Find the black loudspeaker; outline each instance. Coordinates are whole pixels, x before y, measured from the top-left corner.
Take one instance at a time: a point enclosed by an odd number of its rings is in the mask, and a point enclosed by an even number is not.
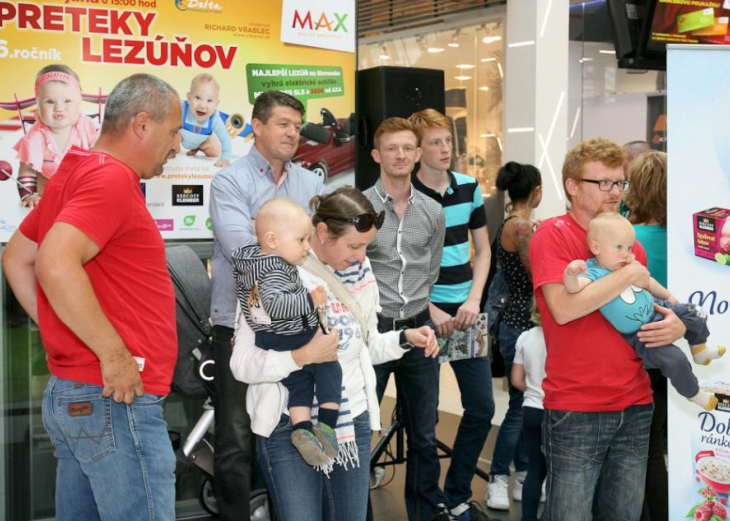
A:
[[[445,93],[444,72],[439,70],[398,67],[378,67],[357,72],[356,109],[358,124],[357,130],[356,169],[355,181],[358,188],[364,190],[373,185],[379,176],[379,167],[372,158],[373,138],[376,129],[383,120],[392,117],[408,118],[414,112],[431,107],[445,115]]]

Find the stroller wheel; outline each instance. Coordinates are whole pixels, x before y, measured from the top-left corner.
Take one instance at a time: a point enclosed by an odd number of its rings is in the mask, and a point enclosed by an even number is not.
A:
[[[218,509],[213,478],[209,477],[205,477],[201,482],[199,499],[201,504],[206,511],[211,514],[216,516],[218,513]]]
[[[273,521],[274,519],[273,511],[270,506],[269,502],[268,493],[265,489],[259,489],[251,492],[250,507],[250,515],[251,521]]]

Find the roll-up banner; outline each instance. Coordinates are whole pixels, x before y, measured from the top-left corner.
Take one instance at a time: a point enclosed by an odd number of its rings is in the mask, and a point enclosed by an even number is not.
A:
[[[730,118],[730,47],[670,45],[668,49],[668,287],[680,301],[689,301],[702,307],[706,313],[710,334],[708,346],[730,346],[730,134],[727,129]],[[710,521],[728,520],[728,496],[730,492],[730,352],[722,357],[705,366],[692,365],[701,388],[716,395],[719,403],[711,410],[704,410],[684,399],[669,385],[669,418],[668,423],[670,520],[692,519]],[[681,342],[680,347],[687,348],[687,342]]]
[[[208,208],[210,179],[227,161],[233,162],[245,155],[253,144],[250,117],[255,96],[266,90],[280,90],[291,94],[306,104],[306,121],[294,160],[336,184],[353,177],[354,160],[354,98],[356,21],[354,0],[278,0],[255,2],[232,0],[60,0],[54,1],[0,2],[0,66],[4,74],[0,87],[0,242],[6,242],[29,211],[21,202],[35,176],[40,193],[46,181],[53,180],[54,164],[67,151],[67,131],[57,132],[52,112],[39,109],[37,97],[44,101],[50,96],[46,85],[36,89],[36,78],[40,70],[51,64],[64,64],[80,77],[81,102],[73,102],[65,125],[78,130],[80,120],[88,116],[80,140],[85,147],[92,144],[104,112],[105,99],[118,81],[134,73],[151,73],[165,80],[177,90],[188,111],[182,152],[167,162],[162,176],[140,183],[149,209],[164,239],[203,239],[212,237]],[[211,98],[214,109],[196,111],[195,101],[201,94]],[[204,143],[219,145],[206,154]]]

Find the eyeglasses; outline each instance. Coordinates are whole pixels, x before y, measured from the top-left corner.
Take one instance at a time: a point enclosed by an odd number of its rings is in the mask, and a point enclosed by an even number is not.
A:
[[[323,220],[334,220],[354,224],[357,231],[363,233],[369,231],[374,226],[378,229],[380,229],[384,221],[385,213],[386,212],[382,211],[377,214],[373,212],[363,213],[353,218],[329,217],[324,217]]]
[[[576,182],[584,182],[598,185],[600,191],[607,192],[611,192],[614,186],[618,186],[620,192],[624,193],[628,191],[630,187],[630,181],[593,180],[589,179],[575,179]]]

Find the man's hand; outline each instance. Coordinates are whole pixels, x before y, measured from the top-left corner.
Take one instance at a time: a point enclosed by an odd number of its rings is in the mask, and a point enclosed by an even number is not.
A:
[[[647,348],[655,348],[669,345],[678,339],[683,337],[686,332],[686,328],[684,324],[672,310],[661,306],[655,303],[654,306],[655,311],[660,313],[665,316],[661,321],[655,322],[651,322],[642,326],[637,335],[640,341],[644,343]]]
[[[333,330],[330,334],[325,334],[319,329],[314,337],[304,346],[291,352],[294,362],[300,367],[311,364],[315,364],[334,361],[338,359],[337,353],[338,337],[337,331]]]
[[[424,353],[426,357],[435,358],[439,353],[439,346],[433,330],[428,326],[423,326],[417,329],[409,329],[405,330],[406,340],[410,343],[417,347],[425,349]]]
[[[632,254],[632,259],[631,263],[621,269],[631,269],[633,273],[631,283],[635,286],[648,290],[651,282],[651,276],[647,268],[637,261],[635,259]]]
[[[447,313],[432,304],[429,304],[430,310],[430,316],[439,337],[443,338],[447,338],[451,337],[454,331],[454,323],[452,317]]]
[[[587,264],[585,260],[580,259],[576,259],[568,264],[565,270],[565,275],[569,276],[574,277],[580,274],[587,274]]]
[[[123,349],[116,354],[100,359],[104,388],[102,393],[104,397],[112,396],[115,402],[120,403],[132,404],[135,397],[144,395],[144,388],[141,377],[139,373],[137,362],[126,349]]]
[[[453,324],[456,329],[463,330],[474,325],[478,317],[480,310],[479,306],[480,302],[467,300],[459,307],[455,318],[454,319]]]

